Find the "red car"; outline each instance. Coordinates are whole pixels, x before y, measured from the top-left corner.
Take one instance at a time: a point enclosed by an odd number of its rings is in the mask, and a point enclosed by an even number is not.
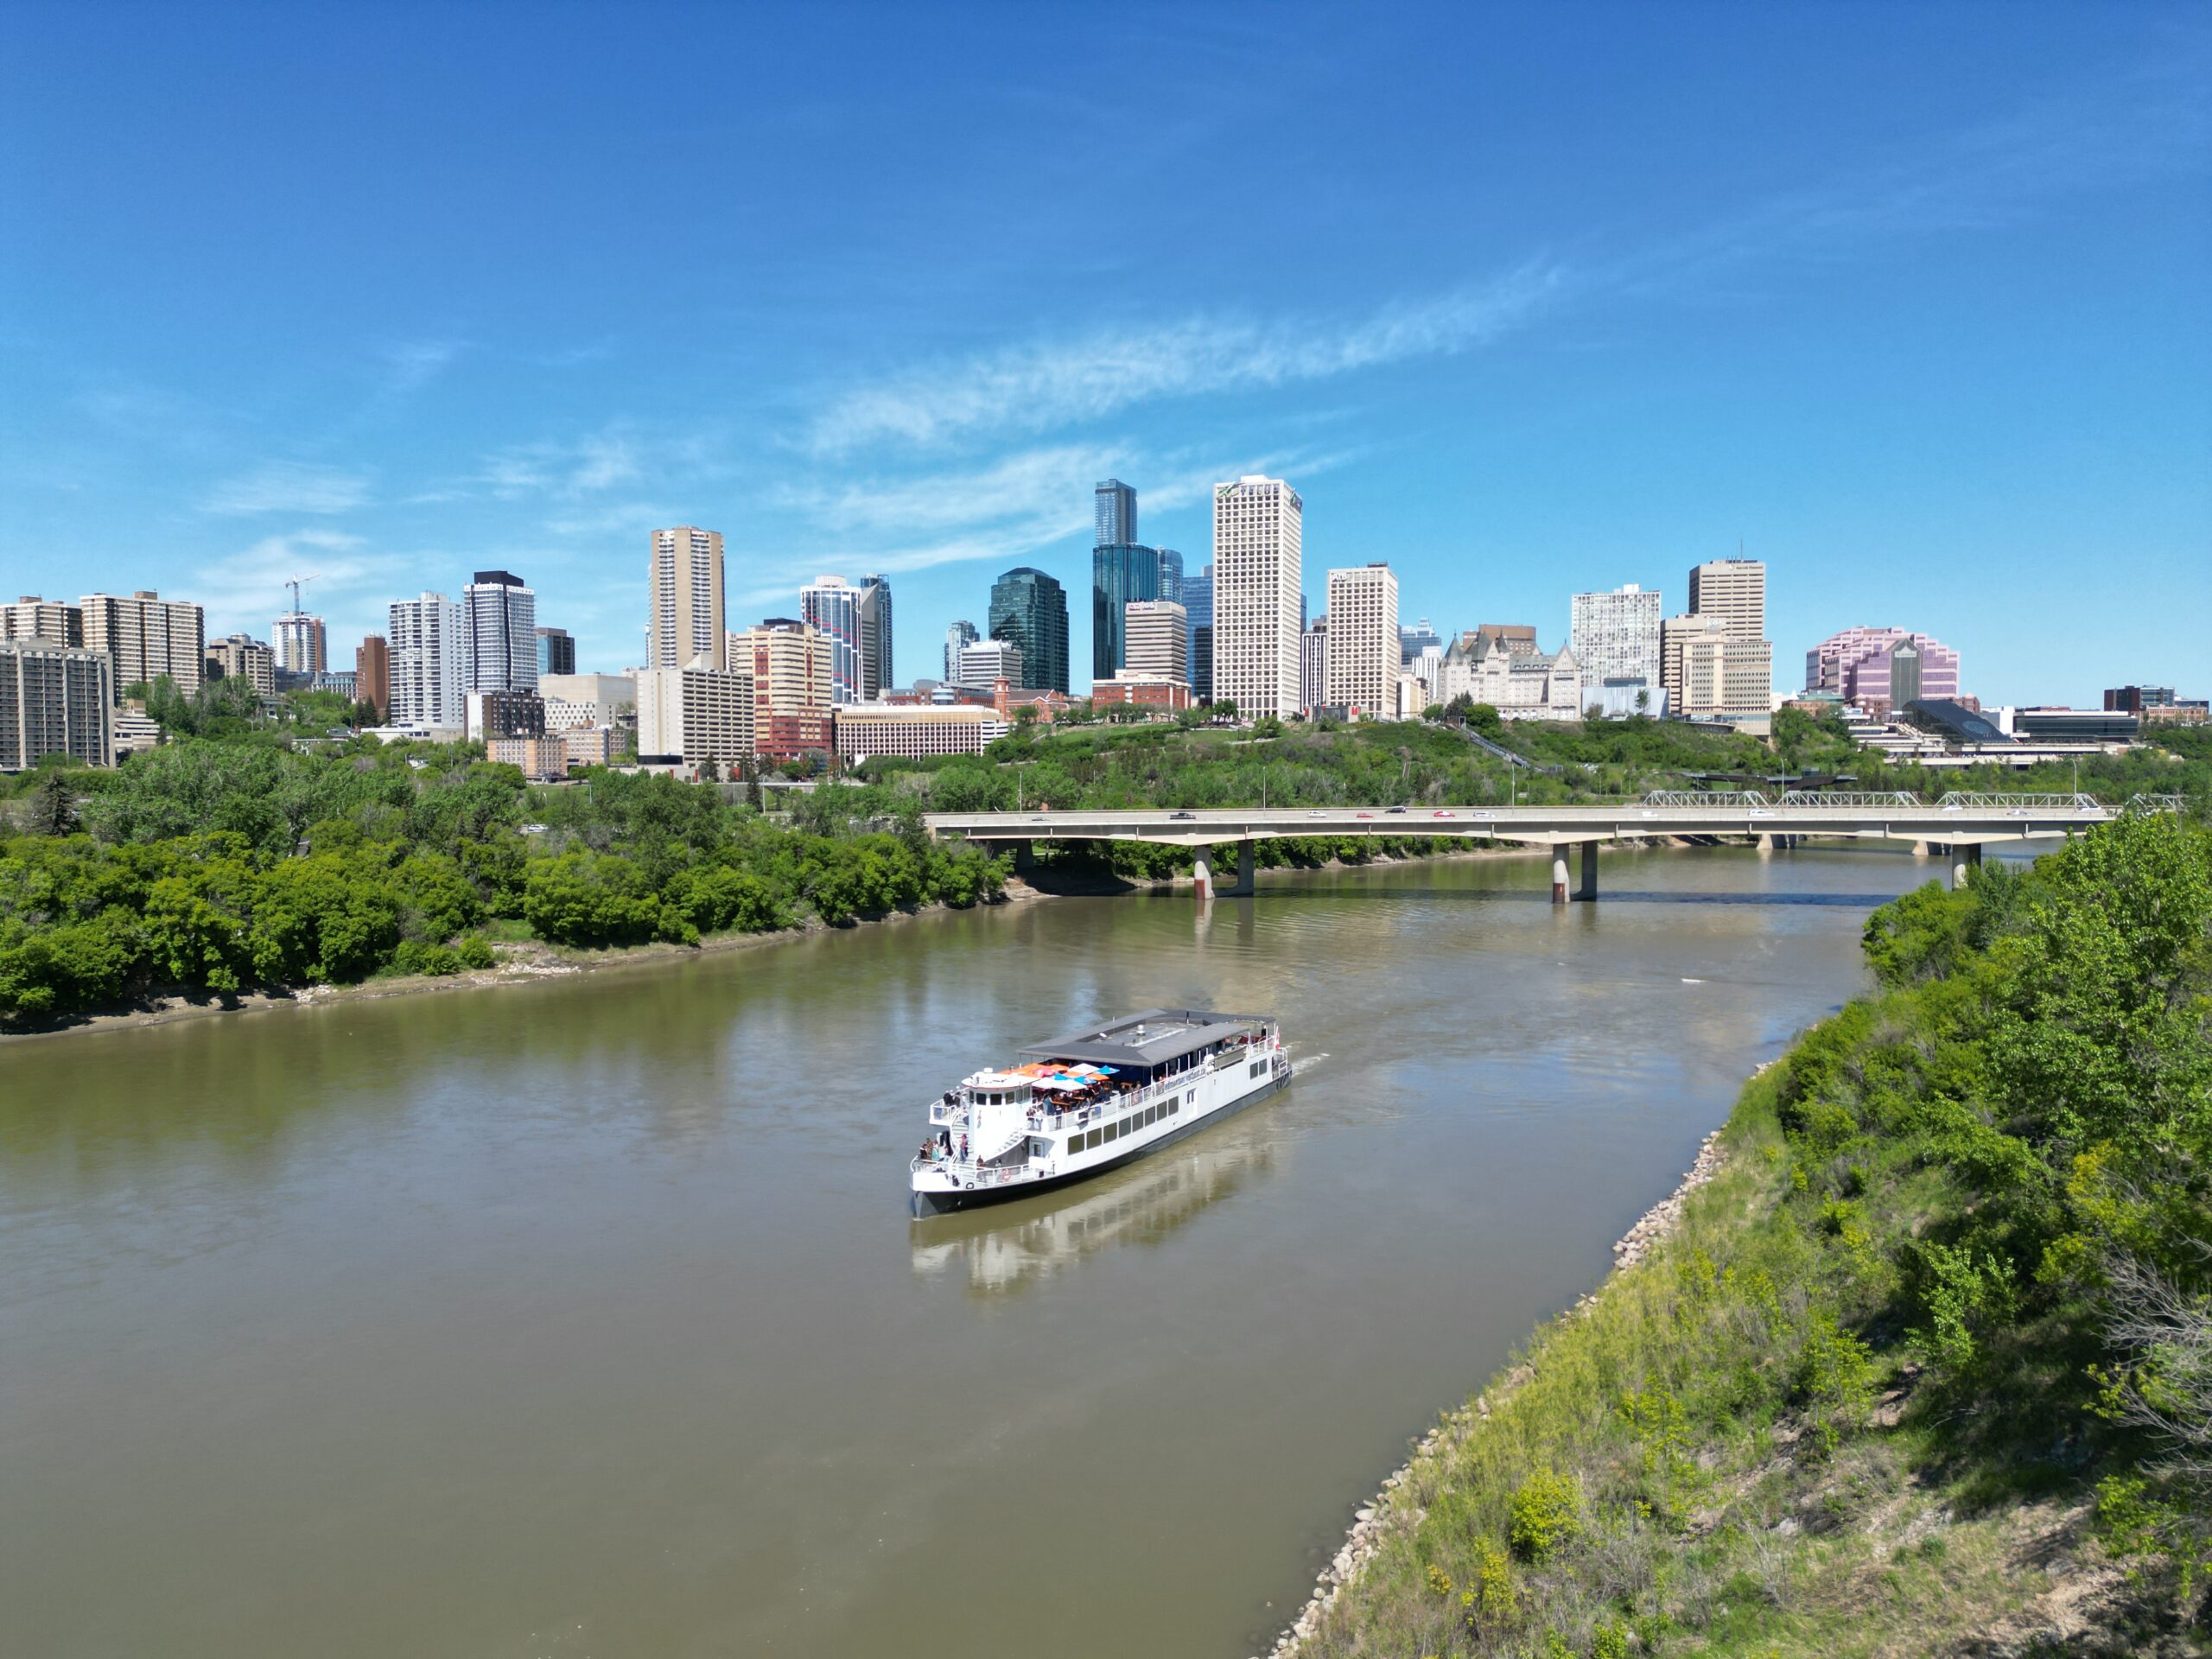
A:
[[[1360,819],[1371,819],[1374,816],[1371,812],[1362,811],[1356,814],[1357,817]]]

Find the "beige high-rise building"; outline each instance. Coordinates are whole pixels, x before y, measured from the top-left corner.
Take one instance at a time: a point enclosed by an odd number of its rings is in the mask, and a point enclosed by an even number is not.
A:
[[[80,600],[86,648],[105,652],[113,671],[113,694],[120,697],[130,686],[168,675],[180,693],[195,694],[202,681],[206,640],[203,607],[194,602],[162,601],[156,591],[139,590],[129,596],[92,594]]]
[[[33,766],[47,753],[65,753],[95,766],[114,765],[116,702],[110,662],[105,652],[70,647],[43,639],[28,637],[0,642],[0,772],[16,772]]]
[[[211,643],[207,649],[204,661],[214,666],[224,678],[245,680],[256,693],[264,697],[274,696],[276,660],[272,647],[240,632]]]
[[[1693,567],[1689,573],[1690,613],[1667,620],[1662,629],[1662,674],[1670,711],[1682,715],[1737,718],[1768,715],[1772,709],[1772,652],[1765,632],[1766,569],[1764,562],[1737,558],[1710,561]]]
[[[0,606],[0,639],[41,639],[70,648],[85,647],[83,613],[79,606],[45,600],[37,596],[24,596],[13,603]]]
[[[725,621],[723,574],[723,537],[720,532],[685,526],[652,531],[650,565],[651,605],[647,667],[657,669],[680,669],[703,654],[717,670],[729,665]]]
[[[1121,673],[1123,678],[1190,682],[1188,613],[1183,605],[1173,600],[1128,601],[1124,607],[1125,665]]]
[[[1302,499],[1286,481],[1256,475],[1216,486],[1214,501],[1212,680],[1214,698],[1235,702],[1240,715],[1249,717],[1294,715],[1298,709],[1302,570]]]
[[[1763,715],[1771,709],[1771,646],[1767,639],[1735,638],[1726,614],[1677,616],[1665,620],[1662,631],[1662,677],[1669,713],[1688,718],[1715,718]]]
[[[1331,569],[1327,575],[1327,642],[1324,665],[1325,703],[1346,705],[1369,719],[1396,717],[1397,684],[1402,664],[1396,577],[1385,563],[1375,563],[1360,567]]]
[[[753,690],[753,744],[759,754],[792,760],[810,750],[829,751],[832,746],[832,710],[835,696],[833,640],[809,624],[792,619],[769,619],[755,628],[729,634],[728,651],[741,669],[750,665]]]
[[[703,653],[683,669],[644,671],[635,677],[634,687],[638,719],[638,754],[643,763],[671,762],[698,769],[709,761],[730,767],[750,759],[754,752],[755,699],[753,674],[707,666]]]
[[[1689,573],[1689,613],[1698,616],[1719,616],[1724,620],[1730,639],[1757,641],[1766,637],[1766,569],[1764,562],[1737,558],[1709,561],[1692,568]]]

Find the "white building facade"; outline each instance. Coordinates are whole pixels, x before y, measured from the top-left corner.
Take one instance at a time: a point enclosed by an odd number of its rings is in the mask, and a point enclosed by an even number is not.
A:
[[[1580,715],[1580,669],[1571,649],[1553,655],[1516,648],[1520,644],[1480,630],[1461,634],[1446,651],[1442,660],[1437,700],[1447,703],[1465,694],[1477,704],[1489,704],[1505,718],[1575,719]]]
[[[964,688],[988,690],[1001,678],[1020,688],[1025,667],[1020,649],[1011,641],[982,640],[963,647],[953,683]]]
[[[320,673],[327,671],[327,635],[323,618],[295,611],[275,619],[272,626],[272,645],[276,667],[295,675]]]
[[[550,733],[580,728],[616,724],[624,715],[636,712],[637,686],[632,677],[594,674],[541,675],[537,689],[545,706],[546,729]]]
[[[466,726],[467,645],[461,606],[439,594],[426,592],[415,600],[393,602],[389,607],[390,701],[387,720],[396,727],[464,730]]]
[[[754,753],[754,683],[751,673],[714,668],[703,652],[688,668],[642,671],[634,678],[638,719],[638,753],[641,764],[673,764],[700,769],[711,762],[725,767],[743,764]]]
[[[1605,680],[1641,678],[1656,690],[1661,680],[1662,594],[1630,583],[1616,590],[1573,594],[1568,645],[1587,682],[1594,684]]]
[[[462,604],[466,649],[464,670],[468,690],[517,691],[535,690],[538,678],[534,591],[508,571],[476,571],[474,581],[465,588]]]
[[[1164,600],[1129,601],[1124,607],[1125,664],[1123,678],[1163,680],[1189,683],[1187,613],[1179,601]]]
[[[1254,475],[1215,487],[1211,655],[1212,695],[1217,701],[1232,701],[1246,717],[1294,715],[1300,707],[1300,647],[1302,581],[1302,499],[1286,481]]]
[[[1402,645],[1398,623],[1398,583],[1387,564],[1377,563],[1357,567],[1330,569],[1327,577],[1328,640],[1325,662],[1325,703],[1343,706],[1367,718],[1396,718],[1398,705],[1398,681],[1403,667]]]

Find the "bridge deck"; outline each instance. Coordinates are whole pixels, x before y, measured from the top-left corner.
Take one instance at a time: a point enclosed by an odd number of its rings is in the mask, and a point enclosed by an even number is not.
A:
[[[2075,835],[2118,816],[2120,809],[2094,805],[1909,805],[1891,802],[1853,805],[1641,804],[1637,803],[1567,806],[1293,809],[1079,810],[928,815],[931,832],[978,841],[1112,840],[1194,847],[1289,836],[1421,836],[1497,840],[1541,845],[1687,836],[1847,837],[1963,846]]]

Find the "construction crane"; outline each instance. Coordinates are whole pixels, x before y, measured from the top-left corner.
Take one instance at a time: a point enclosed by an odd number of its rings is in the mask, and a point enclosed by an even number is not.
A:
[[[316,575],[312,575],[306,577],[290,579],[284,585],[289,588],[292,599],[291,613],[295,615],[302,614],[302,590],[305,584],[315,579]]]

